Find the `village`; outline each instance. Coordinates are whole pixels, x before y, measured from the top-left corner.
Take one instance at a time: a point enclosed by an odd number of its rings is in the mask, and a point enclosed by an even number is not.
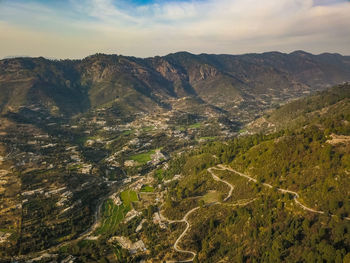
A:
[[[210,110],[202,115],[191,114],[175,110],[150,114],[139,112],[127,119],[111,117],[109,108],[99,108],[88,114],[68,120],[51,116],[36,105],[20,108],[34,122],[7,127],[6,131],[0,131],[0,144],[12,150],[0,155],[0,195],[4,197],[0,205],[1,214],[6,214],[0,223],[2,229],[0,246],[8,246],[16,240],[12,238],[22,228],[23,246],[29,242],[30,230],[42,221],[61,222],[54,227],[58,229],[65,228],[64,222],[82,217],[85,211],[90,211],[85,218],[87,224],[92,224],[101,194],[136,181],[130,188],[139,194],[147,205],[163,201],[163,195],[154,197],[152,193],[141,193],[143,187],[152,183],[149,179],[154,170],[166,168],[171,154],[179,154],[186,148],[192,148],[197,144],[216,139],[229,137],[236,132],[229,122],[217,122]],[[130,242],[120,237],[118,242],[132,253],[144,253],[146,248],[141,241]],[[51,217],[35,220],[31,219],[43,213],[42,206],[45,202],[50,204]],[[125,216],[126,222],[140,216],[140,211],[132,209]],[[43,244],[38,241],[34,246],[38,250],[54,244],[56,240],[48,240]],[[153,222],[162,228],[166,226],[161,222],[160,215],[155,212],[153,216]],[[123,206],[119,196],[110,195],[116,206]],[[72,234],[65,235],[58,239],[69,239]],[[144,221],[138,225],[138,233],[142,228]],[[22,182],[18,188],[12,188],[8,185],[17,185]],[[34,178],[29,181],[22,178]],[[81,225],[81,232],[86,226]],[[154,189],[158,189],[158,185],[154,185]]]

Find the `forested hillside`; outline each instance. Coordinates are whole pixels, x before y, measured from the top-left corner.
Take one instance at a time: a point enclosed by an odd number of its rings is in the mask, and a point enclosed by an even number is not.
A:
[[[270,111],[264,116],[254,121],[247,126],[251,131],[255,132],[259,131],[264,133],[283,129],[294,129],[306,125],[310,126],[311,124],[320,125],[326,129],[328,133],[332,131],[336,133],[345,134],[349,133],[347,124],[343,125],[349,118],[350,106],[349,107],[350,93],[349,84],[346,84],[333,87],[324,91],[318,92],[312,96],[309,96],[302,99],[299,99]]]
[[[180,159],[182,164],[174,163],[174,167],[180,167],[181,173],[188,175],[170,188],[168,202],[164,211],[169,218],[181,218],[180,207],[187,206],[189,210],[199,204],[188,203],[195,196],[206,196],[213,191],[227,193],[228,189],[222,184],[213,183],[207,168],[214,166],[219,170],[214,170],[217,176],[231,183],[234,187],[232,194],[226,202],[219,195],[215,205],[202,206],[190,219],[191,227],[189,235],[184,241],[182,246],[198,252],[195,262],[292,262],[348,262],[350,255],[350,137],[349,85],[341,85],[316,95],[286,105],[270,115],[277,116],[288,109],[298,109],[297,112],[291,110],[288,118],[301,115],[308,111],[312,117],[294,123],[292,128],[284,129],[268,135],[258,134],[237,138],[225,144],[212,143]],[[253,201],[242,207],[230,207],[230,203],[234,204],[243,200]],[[230,166],[232,170],[223,170],[219,163]]]

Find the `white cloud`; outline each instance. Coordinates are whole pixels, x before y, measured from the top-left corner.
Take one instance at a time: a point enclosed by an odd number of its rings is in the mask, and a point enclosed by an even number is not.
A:
[[[236,0],[176,1],[164,3],[158,2],[144,6],[128,5],[124,2],[108,0],[72,0],[68,14],[61,10],[53,10],[48,7],[38,6],[34,8],[32,4],[14,4],[6,6],[7,12],[23,19],[10,19],[0,24],[0,34],[2,35],[11,28],[12,33],[2,45],[0,56],[13,55],[15,46],[20,54],[27,50],[29,55],[38,54],[44,48],[45,52],[57,57],[82,57],[96,52],[117,53],[139,56],[147,56],[160,55],[181,50],[185,50],[196,53],[237,53],[271,51],[269,50],[290,51],[301,49],[317,53],[326,51],[350,54],[350,22],[349,18],[350,5],[347,1],[333,0]],[[26,19],[30,20],[30,16],[46,24],[42,27],[32,23],[22,23]],[[12,41],[27,43],[25,48],[18,45],[13,45]],[[39,49],[38,38],[42,42],[46,44]]]

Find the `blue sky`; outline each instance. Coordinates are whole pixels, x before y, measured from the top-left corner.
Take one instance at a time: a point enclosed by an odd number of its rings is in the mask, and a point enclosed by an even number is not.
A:
[[[184,50],[194,53],[224,53],[235,54],[270,51],[275,50],[285,52],[302,49],[313,53],[334,52],[350,55],[350,2],[346,0],[180,0],[14,0],[0,0],[0,57],[24,55],[29,56],[44,56],[54,58],[79,58],[99,52],[139,56],[143,57],[161,55]]]

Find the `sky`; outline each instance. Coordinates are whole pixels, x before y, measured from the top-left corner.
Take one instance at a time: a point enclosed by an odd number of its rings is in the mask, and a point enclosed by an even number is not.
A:
[[[291,52],[295,50],[302,50],[316,54],[327,52],[350,55],[350,0],[345,0],[0,0],[0,58],[15,56],[41,56],[60,59],[71,58],[80,58],[97,53],[118,54],[141,57],[161,55],[181,51],[187,51],[193,53],[230,54],[257,53],[271,51]]]

